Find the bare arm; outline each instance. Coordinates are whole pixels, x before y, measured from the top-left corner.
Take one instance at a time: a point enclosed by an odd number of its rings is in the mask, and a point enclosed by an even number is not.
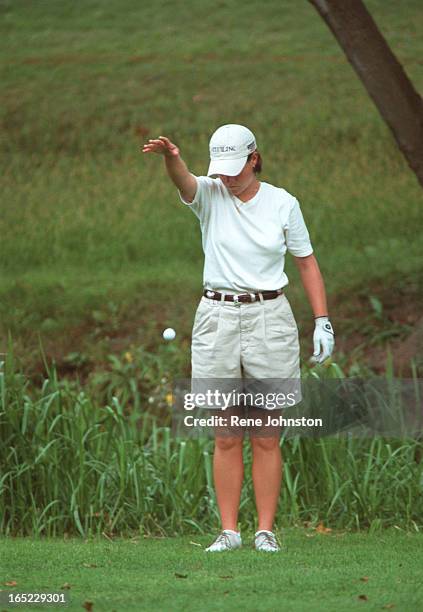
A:
[[[294,257],[295,262],[299,270],[304,288],[314,314],[314,318],[328,315],[326,295],[324,283],[317,261],[313,253],[306,257]]]
[[[172,181],[181,193],[183,199],[187,202],[192,202],[195,196],[197,188],[197,182],[196,178],[188,169],[181,157],[179,148],[166,137],[161,136],[157,139],[151,139],[142,148],[142,153],[158,153],[164,156],[167,173]]]

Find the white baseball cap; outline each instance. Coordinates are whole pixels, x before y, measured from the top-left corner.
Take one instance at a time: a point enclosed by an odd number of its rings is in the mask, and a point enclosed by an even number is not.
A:
[[[211,137],[209,145],[210,153],[210,164],[208,169],[207,176],[220,174],[230,176],[236,176],[241,172],[247,160],[248,156],[257,148],[254,134],[249,129],[244,126],[236,124],[228,124],[220,127],[215,131]]]

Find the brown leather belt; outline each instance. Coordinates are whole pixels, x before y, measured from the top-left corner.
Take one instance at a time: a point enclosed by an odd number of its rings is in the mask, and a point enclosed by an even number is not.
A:
[[[235,295],[229,294],[224,294],[224,301],[230,302],[241,303],[250,303],[255,302],[260,300],[260,294],[262,295],[264,300],[274,299],[283,294],[282,288],[277,290],[269,291],[264,291],[252,293],[244,293]],[[215,300],[221,301],[222,293],[216,291],[205,289],[203,295],[204,297]]]

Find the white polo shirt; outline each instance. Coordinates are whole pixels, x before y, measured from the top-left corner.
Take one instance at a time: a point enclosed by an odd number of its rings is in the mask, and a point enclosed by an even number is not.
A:
[[[297,199],[286,191],[263,181],[257,193],[251,200],[244,202],[230,193],[219,178],[200,176],[197,179],[197,190],[194,199],[191,203],[184,201],[179,192],[179,197],[184,204],[188,205],[199,219],[202,233],[202,244],[205,257],[203,280],[204,288],[233,293],[266,290],[274,290],[285,286],[290,282],[284,271],[285,254],[287,250],[295,256],[304,257],[313,253],[309,235]]]

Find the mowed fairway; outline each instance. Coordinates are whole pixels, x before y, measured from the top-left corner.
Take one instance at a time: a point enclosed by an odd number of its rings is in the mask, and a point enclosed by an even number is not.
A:
[[[80,610],[87,600],[93,603],[93,611],[152,610],[247,610],[301,612],[305,610],[322,611],[378,610],[389,609],[405,612],[415,612],[423,608],[423,590],[421,582],[421,569],[423,558],[423,534],[407,534],[393,530],[371,535],[336,533],[325,535],[299,529],[290,529],[283,533],[284,551],[275,555],[255,552],[251,547],[251,536],[245,539],[245,548],[231,553],[207,555],[199,545],[204,546],[211,540],[203,536],[165,539],[101,540],[80,541],[13,539],[1,540],[3,559],[7,559],[7,565],[2,570],[2,581],[17,581],[14,591],[57,591],[67,584],[71,588],[65,590],[71,600],[70,610]]]
[[[284,187],[299,198],[331,299],[339,292],[369,289],[376,280],[387,285],[415,285],[421,272],[421,191],[397,148],[391,135],[326,26],[308,2],[221,2],[214,8],[200,1],[140,3],[135,0],[86,1],[80,6],[70,0],[29,3],[20,0],[0,3],[2,158],[0,236],[0,310],[3,332],[10,328],[16,336],[40,333],[53,336],[89,318],[110,300],[130,318],[135,312],[154,313],[158,304],[177,314],[180,333],[190,335],[192,312],[201,290],[203,257],[197,218],[180,203],[176,192],[164,175],[163,161],[155,156],[143,157],[138,148],[147,138],[165,134],[180,146],[184,158],[195,175],[207,172],[208,138],[219,124],[234,122],[248,124],[256,134],[264,162],[263,180]],[[393,0],[370,0],[368,6],[418,89],[423,84],[420,1],[412,0],[401,6]],[[289,295],[299,319],[310,316],[296,269],[288,257]],[[172,289],[185,290],[185,299],[174,305],[165,302]]]

